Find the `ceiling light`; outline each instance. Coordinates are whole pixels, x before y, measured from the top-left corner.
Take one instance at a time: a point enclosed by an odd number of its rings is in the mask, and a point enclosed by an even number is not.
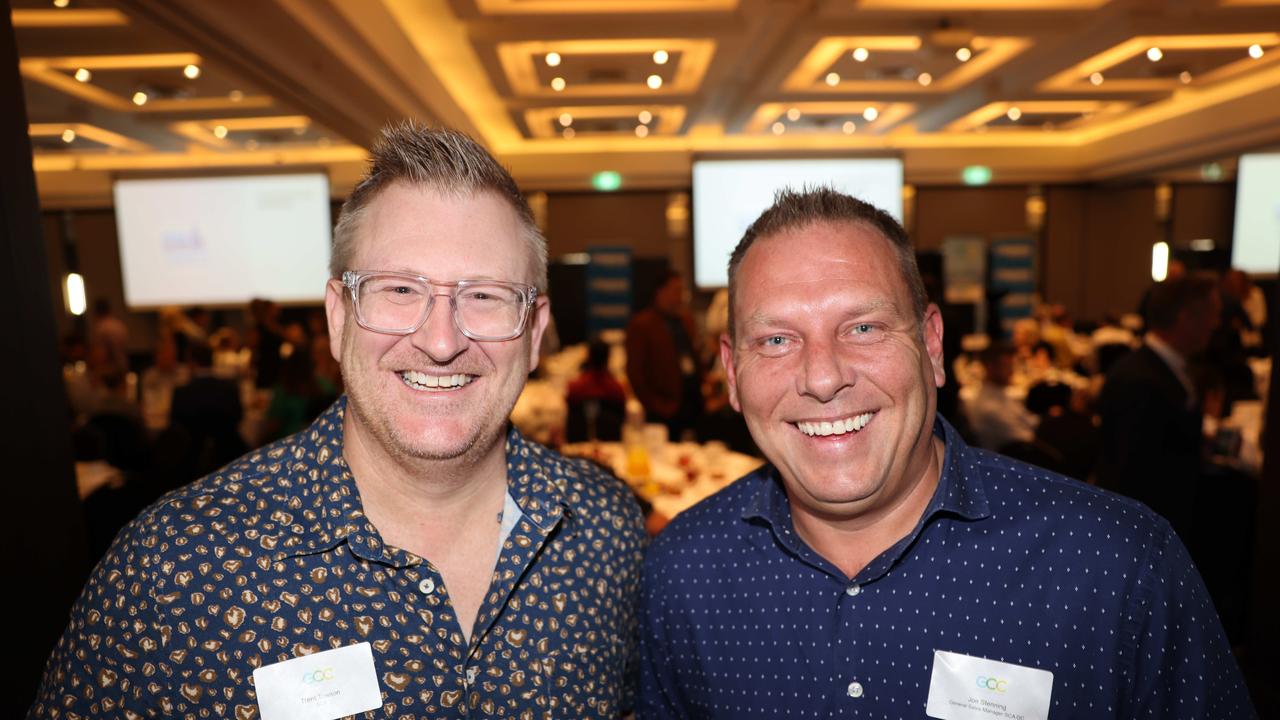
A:
[[[545,60],[546,64],[550,67],[558,67],[561,63],[561,57],[559,53],[553,52],[546,53]]]
[[[1157,47],[1151,47],[1146,53],[1148,60],[1152,62],[1159,62],[1163,57],[1163,52]]]
[[[53,5],[57,8],[67,8],[70,4],[70,0],[53,0]]]
[[[1102,73],[1098,72],[1093,72],[1089,77],[1089,81],[1092,85],[1096,86],[1100,86],[1104,81],[1104,77]]]
[[[647,137],[650,131],[648,126],[642,124],[635,127],[635,133],[637,137],[642,138]]]
[[[571,114],[567,112],[560,114],[558,121],[562,127],[568,127],[572,125],[573,119]]]
[[[853,59],[858,62],[865,62],[869,56],[869,52],[866,48],[858,47],[852,53]]]
[[[213,128],[213,133],[216,138],[221,139],[225,138],[228,133],[228,128],[224,125],[218,125]]]
[[[967,62],[972,56],[972,51],[967,47],[960,47],[955,54],[956,58],[961,62]]]
[[[862,114],[864,119],[870,122],[874,121],[878,116],[878,110],[874,107],[868,106],[870,107],[865,108]]]
[[[76,137],[76,132],[72,129],[68,128],[63,131],[61,135],[61,138],[64,143],[70,143],[74,141]]]
[[[922,86],[926,87],[931,84],[933,79],[931,73],[925,72],[920,74],[917,78],[917,82]]]
[[[183,72],[184,76],[189,79],[195,79],[199,77],[201,73],[200,67],[194,64],[189,64],[184,67]]]
[[[64,283],[66,291],[66,303],[68,311],[73,315],[83,315],[87,307],[84,279],[79,273],[68,273],[65,278]]]
[[[652,121],[653,117],[651,111],[644,110],[639,113],[638,117],[639,123],[647,125]]]
[[[132,97],[132,101],[135,105],[140,106],[144,105],[148,100],[148,96],[145,92],[141,91],[136,91]]]
[[[655,90],[661,88],[663,81],[660,75],[653,74],[647,77],[646,83],[649,88]]]
[[[830,72],[825,76],[825,81],[828,86],[835,87],[840,81],[840,75],[834,72]]]
[[[562,131],[562,136],[566,139],[572,139],[576,136],[576,132],[572,127],[566,128]]]
[[[659,65],[666,64],[669,59],[669,55],[667,51],[663,50],[658,50],[653,53],[653,62]]]
[[[845,134],[853,134],[856,129],[856,124],[852,121],[847,121],[843,123],[842,129]]]
[[[1259,59],[1264,56],[1264,51],[1260,44],[1253,44],[1248,49],[1248,53],[1251,58]]]
[[[1193,78],[1192,74],[1188,71],[1183,70],[1179,75],[1179,79],[1182,84],[1190,84]]]
[[[1016,122],[1021,118],[1023,114],[1021,110],[1016,106],[1014,106],[1009,108],[1006,114],[1009,120]]]
[[[242,101],[244,97],[244,93],[239,90],[233,90],[228,93],[228,98],[233,102],[238,102]]]
[[[554,77],[550,82],[550,86],[554,91],[559,92],[564,90],[566,86],[566,80],[562,77]]]
[[[780,135],[784,133],[786,129],[785,124],[779,121],[772,124],[771,131],[776,135]]]
[[[1152,251],[1151,278],[1155,282],[1161,282],[1165,280],[1167,276],[1169,253],[1169,245],[1165,242],[1158,242],[1153,244]]]
[[[75,79],[80,82],[83,83],[89,82],[92,78],[92,72],[85,68],[78,68],[74,74]]]
[[[786,114],[788,120],[794,122],[799,120],[801,116],[801,111],[797,108],[793,107],[788,110]]]

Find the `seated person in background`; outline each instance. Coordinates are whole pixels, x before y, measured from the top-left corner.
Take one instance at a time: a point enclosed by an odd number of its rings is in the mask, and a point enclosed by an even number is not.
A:
[[[1079,480],[1088,480],[1092,473],[1100,445],[1098,431],[1090,417],[1072,407],[1074,391],[1071,386],[1060,383],[1039,383],[1029,388],[1025,403],[1027,409],[1038,417],[1035,433],[1035,442],[1042,450],[1051,451],[1051,458],[1046,462],[1035,462],[1049,469]]]
[[[188,349],[191,381],[174,390],[171,404],[170,427],[165,433],[163,453],[172,470],[172,477],[165,478],[166,489],[171,489],[217,469],[247,451],[248,447],[238,431],[243,414],[239,388],[235,381],[215,376],[212,367],[212,350],[206,344],[194,343]]]
[[[1001,342],[995,342],[982,352],[981,358],[985,371],[983,382],[975,398],[965,406],[970,426],[980,446],[986,449],[998,451],[1014,443],[1030,443],[1035,437],[1036,417],[1018,401],[1009,397],[1007,391],[1013,376],[1015,356],[1013,348]]]
[[[969,447],[936,412],[936,388],[944,382],[942,316],[926,299],[909,239],[895,219],[872,206],[827,188],[800,193],[787,191],[750,227],[729,261],[732,333],[721,345],[732,401],[770,462],[673,519],[646,555],[641,620],[641,692],[637,718],[1089,718],[1199,718],[1217,720],[1256,717],[1245,685],[1196,569],[1167,522],[1138,503],[1002,456]]]
[[[264,437],[268,440],[276,440],[304,429],[338,397],[338,390],[330,381],[317,373],[313,359],[312,347],[304,336],[282,361],[279,380],[272,390],[271,399],[266,411]]]
[[[566,442],[580,442],[586,440],[615,441],[621,439],[621,428],[625,418],[626,392],[621,383],[614,378],[609,368],[610,346],[602,340],[596,339],[589,344],[587,359],[582,365],[580,373],[569,383],[566,399],[568,407]]]

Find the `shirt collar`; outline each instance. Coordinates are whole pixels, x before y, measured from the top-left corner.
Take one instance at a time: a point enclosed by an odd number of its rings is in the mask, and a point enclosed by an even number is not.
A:
[[[1144,343],[1177,373],[1184,373],[1187,366],[1187,361],[1180,353],[1155,333],[1149,331],[1144,337]]]
[[[977,472],[965,472],[964,468],[974,462],[972,449],[966,444],[954,427],[940,415],[936,415],[932,433],[943,440],[945,449],[938,487],[912,533],[894,548],[903,547],[910,544],[925,525],[940,514],[952,514],[971,521],[989,517],[991,513],[982,479]],[[772,464],[767,464],[755,472],[761,480],[756,491],[747,495],[741,518],[747,521],[762,521],[772,527],[780,539],[793,536],[793,525],[790,512],[790,505],[779,473]]]
[[[274,560],[326,551],[346,539],[355,554],[366,559],[398,567],[417,565],[423,560],[412,553],[384,545],[381,536],[366,516],[353,475],[343,456],[343,422],[347,401],[345,394],[314,421],[310,427],[294,437],[294,443],[286,442],[269,448],[264,463],[279,463],[280,488],[291,488],[293,495],[276,497],[308,522],[296,523],[274,538],[263,538],[263,546],[275,551]],[[551,481],[546,466],[548,460],[546,448],[527,441],[513,426],[508,432],[506,442],[508,493],[525,517],[546,533],[567,511],[563,485]]]

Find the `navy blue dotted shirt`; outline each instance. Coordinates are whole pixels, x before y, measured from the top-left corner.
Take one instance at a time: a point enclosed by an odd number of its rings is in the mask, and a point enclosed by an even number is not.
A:
[[[935,649],[1052,672],[1049,718],[1250,718],[1256,715],[1212,604],[1184,546],[1164,520],[1139,503],[1008,458],[967,446],[940,417],[934,431],[944,438],[947,454],[937,490],[916,528],[850,580],[794,534],[788,501],[776,471],[767,465],[677,517],[649,549],[641,614],[641,718],[909,718],[925,717]]]

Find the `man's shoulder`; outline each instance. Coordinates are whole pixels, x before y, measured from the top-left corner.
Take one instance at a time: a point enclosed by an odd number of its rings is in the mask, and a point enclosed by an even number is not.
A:
[[[616,532],[638,537],[644,535],[643,515],[633,492],[615,475],[604,467],[585,459],[569,457],[533,441],[522,439],[520,451],[529,468],[538,470],[557,488],[569,512],[577,521],[593,525],[607,524]]]
[[[656,538],[648,554],[650,564],[660,564],[669,560],[673,555],[695,550],[699,551],[732,552],[736,547],[734,540],[741,538],[748,529],[747,515],[767,483],[772,482],[763,467],[740,478],[676,516]]]
[[[1100,527],[1108,528],[1109,536],[1126,541],[1148,541],[1153,537],[1163,537],[1169,530],[1168,522],[1141,502],[1019,460],[977,448],[968,448],[960,459],[961,471],[980,482],[993,518],[1010,523],[1030,522],[1045,523],[1057,532],[1071,533],[1078,529],[1087,532]]]

